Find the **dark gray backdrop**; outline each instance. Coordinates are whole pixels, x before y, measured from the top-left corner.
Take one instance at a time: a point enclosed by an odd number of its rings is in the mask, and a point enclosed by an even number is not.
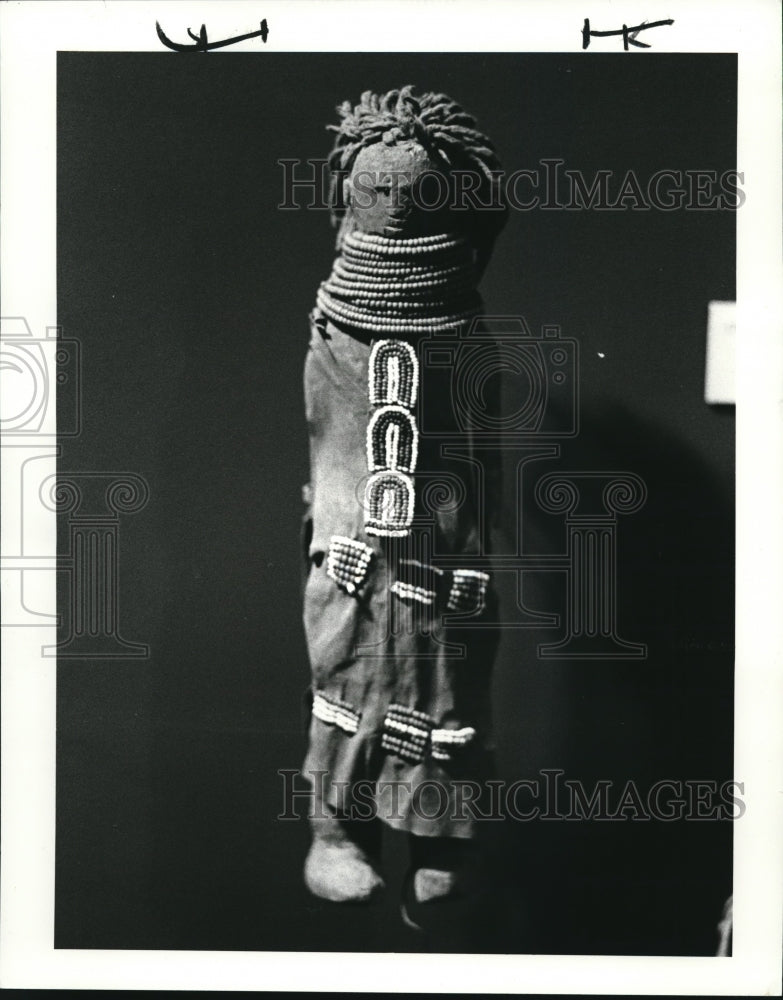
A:
[[[150,483],[150,504],[121,522],[120,607],[123,634],[152,648],[148,661],[62,660],[58,666],[56,946],[67,948],[398,950],[421,948],[592,953],[711,954],[722,902],[731,890],[731,831],[729,823],[507,823],[493,830],[494,918],[423,941],[399,923],[394,889],[406,862],[401,838],[389,837],[392,884],[387,903],[371,911],[333,909],[307,896],[299,875],[308,839],[306,825],[275,820],[283,802],[277,768],[299,766],[304,749],[300,702],[309,675],[300,623],[298,541],[301,484],[308,478],[300,380],[310,307],[333,257],[333,235],[325,212],[281,212],[282,176],[277,159],[325,156],[336,103],[405,83],[448,92],[476,114],[510,171],[554,156],[583,171],[725,170],[736,166],[736,61],[734,56],[630,54],[283,54],[265,50],[257,54],[60,54],[58,64],[58,323],[82,344],[84,430],[63,444],[61,471],[134,471]],[[533,330],[552,322],[581,342],[581,432],[552,469],[633,470],[648,483],[648,504],[620,525],[620,634],[650,647],[645,662],[539,661],[534,649],[557,633],[518,631],[504,635],[495,681],[501,774],[510,780],[555,767],[584,780],[730,779],[732,766],[733,604],[733,409],[707,407],[702,399],[707,301],[734,298],[734,212],[547,212],[513,212],[481,286],[490,312],[524,314]],[[527,603],[542,610],[563,609],[562,578],[528,581]],[[549,545],[550,525],[538,518],[533,539]]]

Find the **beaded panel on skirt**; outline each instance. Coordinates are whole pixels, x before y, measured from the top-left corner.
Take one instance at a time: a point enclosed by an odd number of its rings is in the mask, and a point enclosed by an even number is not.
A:
[[[403,337],[408,333],[445,330],[465,322],[478,314],[481,308],[481,300],[477,291],[471,246],[464,238],[450,234],[393,239],[357,231],[345,237],[340,255],[335,259],[330,277],[320,285],[317,295],[318,306],[334,322],[381,334],[392,334]]]

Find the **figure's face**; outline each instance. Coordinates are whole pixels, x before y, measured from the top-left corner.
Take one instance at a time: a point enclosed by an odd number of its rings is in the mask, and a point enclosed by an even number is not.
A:
[[[448,201],[445,178],[441,175],[435,178],[436,165],[420,145],[412,141],[408,141],[389,146],[381,142],[365,148],[357,156],[351,176],[344,183],[344,194],[358,228],[363,232],[392,237],[411,237],[436,233],[445,231],[444,216]]]

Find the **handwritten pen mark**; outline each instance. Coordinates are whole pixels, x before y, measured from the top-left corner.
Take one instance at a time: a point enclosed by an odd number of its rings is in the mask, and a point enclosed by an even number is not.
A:
[[[650,48],[651,46],[644,43],[638,42],[635,41],[640,31],[643,30],[644,26],[648,24],[646,20],[641,23],[643,24],[637,29],[628,29],[629,34],[628,37],[628,41],[641,47]]]
[[[591,37],[605,37],[621,35],[623,39],[623,46],[625,51],[629,51],[629,45],[641,48],[650,48],[650,45],[637,40],[637,35],[642,31],[675,23],[673,19],[667,19],[649,23],[645,21],[642,24],[630,27],[624,24],[621,29],[604,31],[591,30],[589,18],[585,18],[582,30],[582,50],[589,48]]]
[[[260,30],[213,42],[208,41],[206,26],[203,23],[197,36],[188,27],[187,32],[190,38],[194,40],[195,44],[184,44],[173,41],[167,37],[156,20],[156,31],[161,42],[167,47],[178,52],[194,52],[198,51],[205,52],[227,46],[256,37],[261,37],[263,43],[266,43],[269,33],[267,20],[263,19],[260,23]]]

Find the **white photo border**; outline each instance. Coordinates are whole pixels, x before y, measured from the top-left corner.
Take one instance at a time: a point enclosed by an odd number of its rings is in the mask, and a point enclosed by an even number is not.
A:
[[[733,957],[726,958],[509,955],[397,954],[389,977],[388,956],[336,953],[54,950],[55,730],[55,661],[41,657],[41,647],[55,643],[54,626],[2,629],[2,856],[0,970],[3,987],[72,988],[369,991],[375,983],[392,992],[780,995],[783,880],[782,574],[783,448],[783,291],[781,284],[780,6],[776,0],[659,0],[648,2],[505,0],[403,0],[399,2],[348,0],[231,0],[227,2],[26,2],[3,3],[0,13],[1,204],[2,316],[25,316],[35,336],[56,324],[56,57],[58,51],[160,51],[154,21],[196,29],[203,21],[217,39],[244,33],[263,16],[271,27],[267,49],[281,51],[482,51],[564,52],[580,50],[583,17],[607,27],[671,17],[676,25],[651,37],[655,52],[738,52],[738,169],[744,173],[745,203],[737,214],[738,253],[736,667],[735,777],[744,782],[745,815],[735,824]],[[33,601],[36,608],[56,609],[55,572],[47,558],[57,551],[54,512],[24,512],[34,521],[35,555],[42,560]],[[3,569],[12,569],[19,542],[13,534],[20,485],[13,481],[14,440],[3,441]],[[56,432],[52,415],[42,429],[39,460],[56,472]],[[259,38],[214,53],[215,59],[262,49]],[[615,49],[617,39],[596,39],[584,58]]]

